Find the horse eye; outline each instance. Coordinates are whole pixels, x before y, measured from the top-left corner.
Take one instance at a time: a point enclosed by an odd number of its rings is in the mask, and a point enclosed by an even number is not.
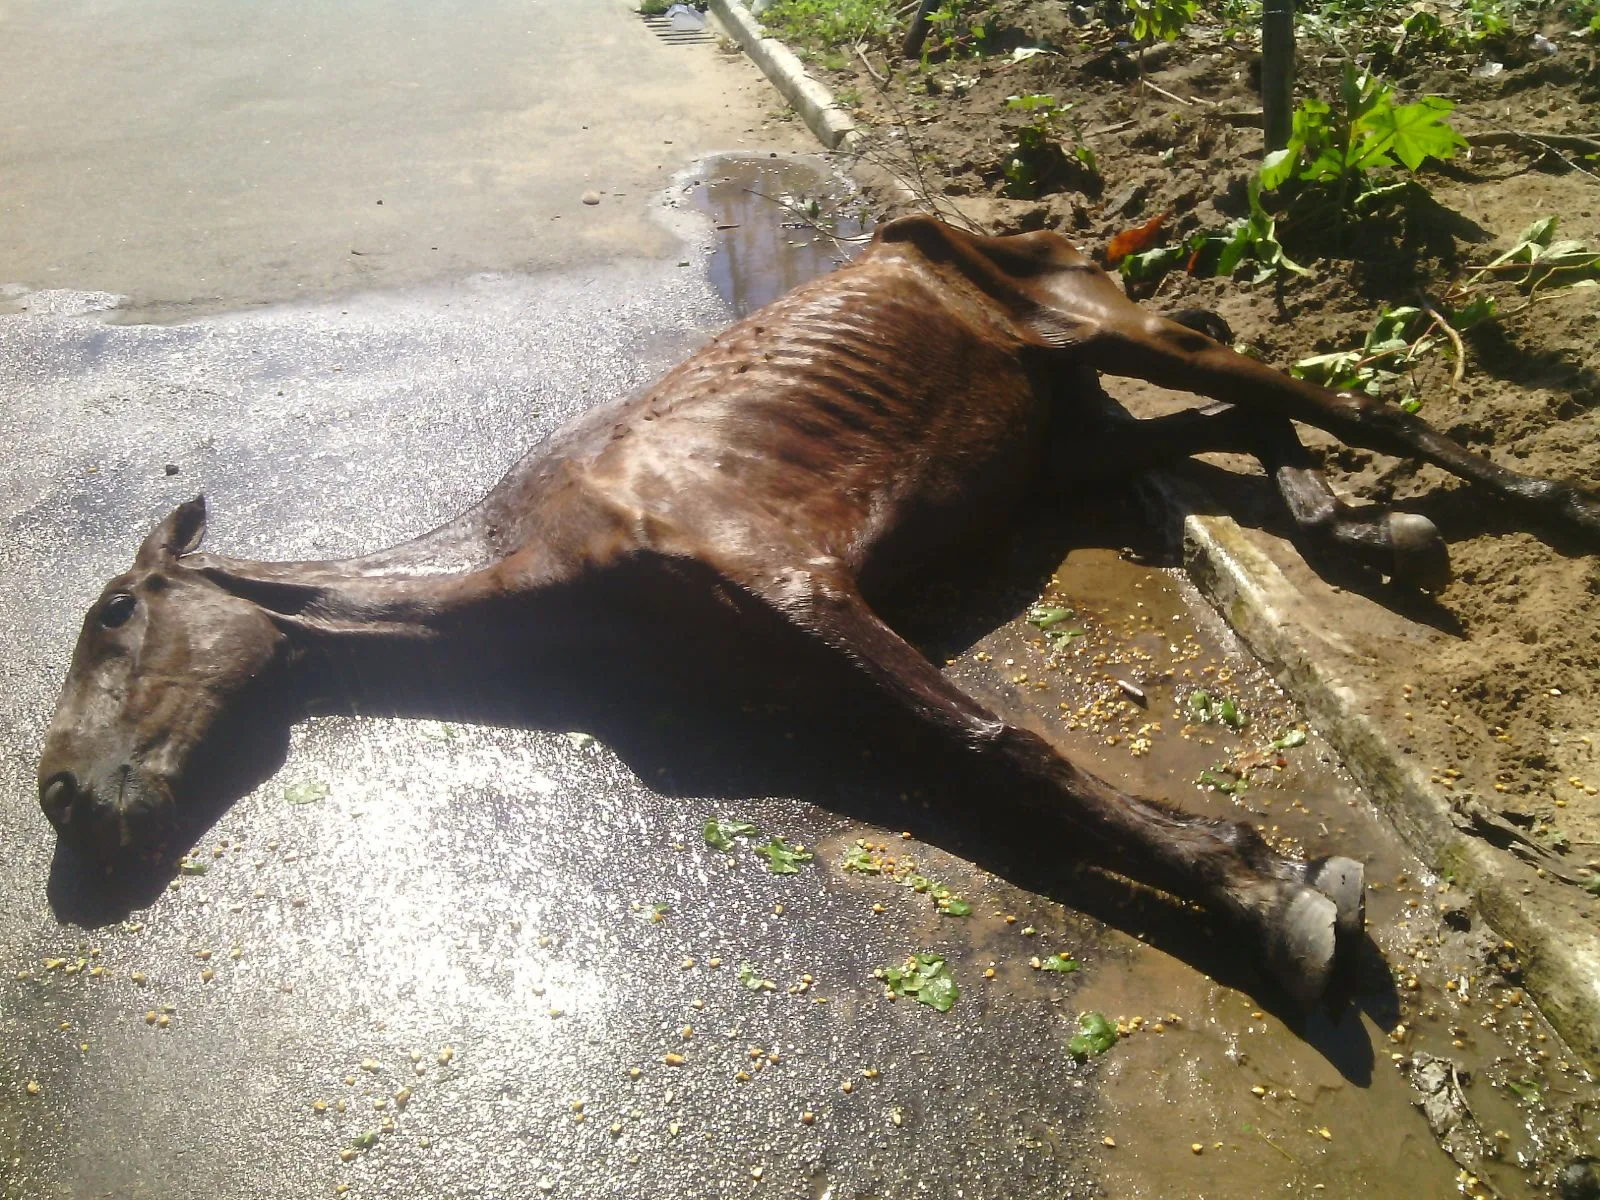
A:
[[[135,612],[137,602],[132,595],[125,593],[118,593],[111,596],[102,607],[99,618],[101,625],[107,628],[117,628],[126,623]]]

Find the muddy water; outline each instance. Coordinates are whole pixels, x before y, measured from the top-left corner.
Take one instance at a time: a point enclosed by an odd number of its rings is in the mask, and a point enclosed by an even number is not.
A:
[[[756,158],[730,156],[713,159],[685,186],[690,206],[711,218],[716,236],[709,269],[713,284],[738,317],[749,314],[802,283],[827,272],[850,258],[862,244],[870,225],[847,183],[810,155]]]
[[[1029,919],[1087,947],[1077,1005],[1113,1017],[1125,1036],[1101,1062],[1090,1154],[1109,1195],[1138,1197],[1282,1195],[1518,1196],[1550,1184],[1562,1163],[1596,1148],[1584,1114],[1597,1093],[1521,991],[1516,949],[1489,932],[1444,881],[1423,870],[1345,775],[1329,749],[1175,569],[1144,564],[1108,546],[1147,538],[1123,514],[1061,543],[1050,517],[1033,522],[1020,540],[1037,544],[1020,558],[1050,562],[1051,546],[1065,553],[1045,580],[1001,563],[937,584],[905,618],[959,682],[1123,788],[1203,813],[1248,821],[1283,852],[1299,857],[1342,852],[1367,864],[1369,940],[1345,1003],[1307,1018],[1278,1001],[1224,945],[1168,909],[1134,898],[1095,911],[1106,924],[1039,902]],[[845,258],[852,248],[808,224],[846,236],[861,230],[847,189],[799,160],[723,160],[692,184],[690,202],[718,226],[712,276],[725,299],[742,315]],[[995,933],[993,988],[1027,987],[1029,971],[1018,966],[1002,928]],[[1057,642],[1022,617],[1037,602],[1071,609],[1074,635]],[[1003,610],[980,637],[952,631],[944,614],[996,608]],[[982,930],[972,930],[973,966],[985,949]],[[1237,725],[1218,715],[1223,698],[1231,701]],[[1192,699],[1198,691],[1213,698],[1209,711]]]

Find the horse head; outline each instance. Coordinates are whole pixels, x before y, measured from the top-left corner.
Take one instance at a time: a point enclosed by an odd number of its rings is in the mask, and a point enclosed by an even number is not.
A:
[[[284,657],[286,637],[268,610],[218,581],[218,573],[183,559],[198,549],[207,523],[203,496],[176,508],[142,543],[132,569],[110,581],[85,616],[38,769],[41,808],[62,839],[95,859],[106,860],[153,844],[177,817],[177,790],[190,763],[248,691],[268,677]]]

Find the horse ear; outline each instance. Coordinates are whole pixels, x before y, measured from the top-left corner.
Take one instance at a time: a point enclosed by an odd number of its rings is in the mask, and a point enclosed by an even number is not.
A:
[[[139,550],[136,561],[138,566],[150,566],[196,551],[202,542],[206,526],[206,504],[203,494],[176,507],[146,539]]]

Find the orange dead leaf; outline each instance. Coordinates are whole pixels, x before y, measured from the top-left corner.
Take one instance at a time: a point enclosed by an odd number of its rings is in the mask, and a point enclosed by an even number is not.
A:
[[[1106,250],[1106,263],[1108,267],[1116,267],[1126,256],[1147,251],[1157,242],[1163,225],[1170,214],[1162,212],[1143,225],[1122,231],[1114,236]]]

